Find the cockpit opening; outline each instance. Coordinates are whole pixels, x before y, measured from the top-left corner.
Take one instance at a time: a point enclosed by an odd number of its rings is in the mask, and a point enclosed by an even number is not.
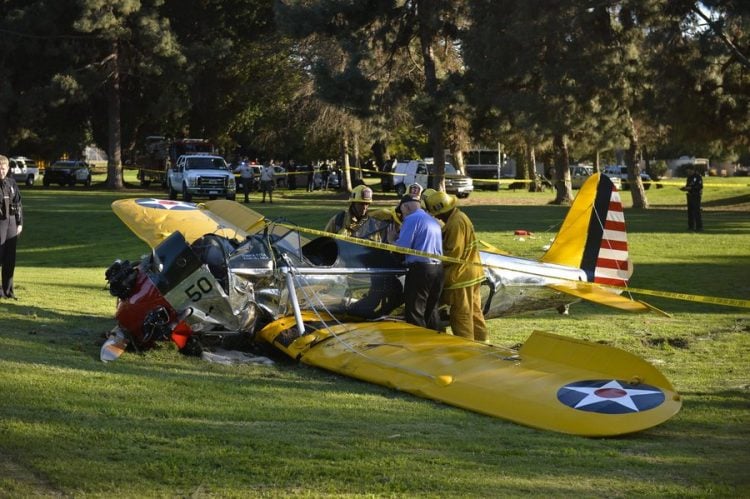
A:
[[[335,240],[329,237],[320,237],[311,241],[302,247],[303,256],[314,265],[319,266],[333,266],[338,257],[338,246]]]

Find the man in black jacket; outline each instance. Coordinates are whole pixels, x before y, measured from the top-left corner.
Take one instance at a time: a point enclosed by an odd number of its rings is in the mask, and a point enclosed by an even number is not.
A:
[[[686,168],[688,176],[686,181],[686,185],[680,189],[687,193],[688,230],[703,231],[703,226],[701,208],[701,201],[703,185],[703,181],[701,175],[696,171],[695,167],[691,165]]]
[[[23,217],[20,191],[13,177],[9,175],[9,161],[7,157],[0,155],[0,262],[2,281],[2,287],[0,291],[0,298],[15,298],[13,286],[13,278],[15,267],[17,240],[22,231]]]

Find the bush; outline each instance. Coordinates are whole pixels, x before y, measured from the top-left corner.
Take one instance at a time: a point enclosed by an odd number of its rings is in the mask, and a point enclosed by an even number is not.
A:
[[[650,163],[646,173],[654,180],[658,180],[664,176],[668,169],[666,161],[662,160],[658,160]]]

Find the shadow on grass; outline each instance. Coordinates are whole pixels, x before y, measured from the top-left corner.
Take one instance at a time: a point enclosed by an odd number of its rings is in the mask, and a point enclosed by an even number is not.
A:
[[[604,473],[620,492],[655,491],[637,484],[662,483],[667,493],[686,493],[690,486],[709,491],[714,483],[731,489],[743,480],[737,458],[747,454],[747,432],[742,433],[742,417],[706,423],[712,413],[738,414],[748,409],[750,394],[740,390],[685,393],[684,413],[656,428],[620,438],[588,439],[540,431],[436,403],[292,362],[280,362],[273,366],[219,366],[177,357],[168,346],[143,355],[129,354],[111,365],[97,360],[101,331],[110,330],[113,320],[54,314],[40,308],[25,307],[27,314],[42,316],[56,325],[40,330],[37,318],[13,320],[12,332],[4,327],[2,338],[13,338],[13,347],[0,349],[1,360],[30,364],[38,378],[63,376],[73,382],[52,387],[56,394],[23,392],[23,388],[8,386],[1,414],[15,423],[0,445],[46,469],[59,470],[58,457],[66,456],[65,474],[97,469],[97,473],[86,473],[85,490],[107,491],[137,464],[140,482],[152,490],[164,490],[165,475],[192,477],[176,483],[208,485],[215,494],[225,487],[273,484],[269,490],[349,491],[398,493],[402,491],[479,496],[500,484],[505,494],[547,493],[555,495],[591,492],[598,482],[594,477]],[[57,471],[51,471],[50,481],[64,490],[81,490]],[[455,469],[475,469],[483,478],[470,480],[468,474],[454,482]],[[697,484],[693,477],[698,453],[703,471]],[[66,321],[85,324],[72,331],[65,328]],[[511,473],[514,479],[504,482],[491,477]],[[57,449],[46,458],[44,449]],[[24,433],[24,428],[41,429]]]
[[[741,204],[745,204],[750,203],[750,194],[746,194],[737,196],[706,201],[702,203],[702,206],[707,207],[713,208],[718,207],[724,207]]]

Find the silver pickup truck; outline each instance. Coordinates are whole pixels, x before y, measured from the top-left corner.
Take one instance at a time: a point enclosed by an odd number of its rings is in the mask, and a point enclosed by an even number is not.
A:
[[[31,159],[21,156],[10,158],[9,162],[10,164],[10,172],[17,183],[23,183],[28,186],[33,186],[36,180],[39,175],[39,171],[35,161]]]
[[[205,154],[193,154],[191,155],[183,155],[179,157],[175,166],[168,171],[167,181],[170,199],[177,199],[178,194],[181,193],[184,201],[190,202],[194,196],[206,197],[213,199],[221,197],[233,201],[236,197],[236,184],[235,177],[225,161],[221,156]]]

